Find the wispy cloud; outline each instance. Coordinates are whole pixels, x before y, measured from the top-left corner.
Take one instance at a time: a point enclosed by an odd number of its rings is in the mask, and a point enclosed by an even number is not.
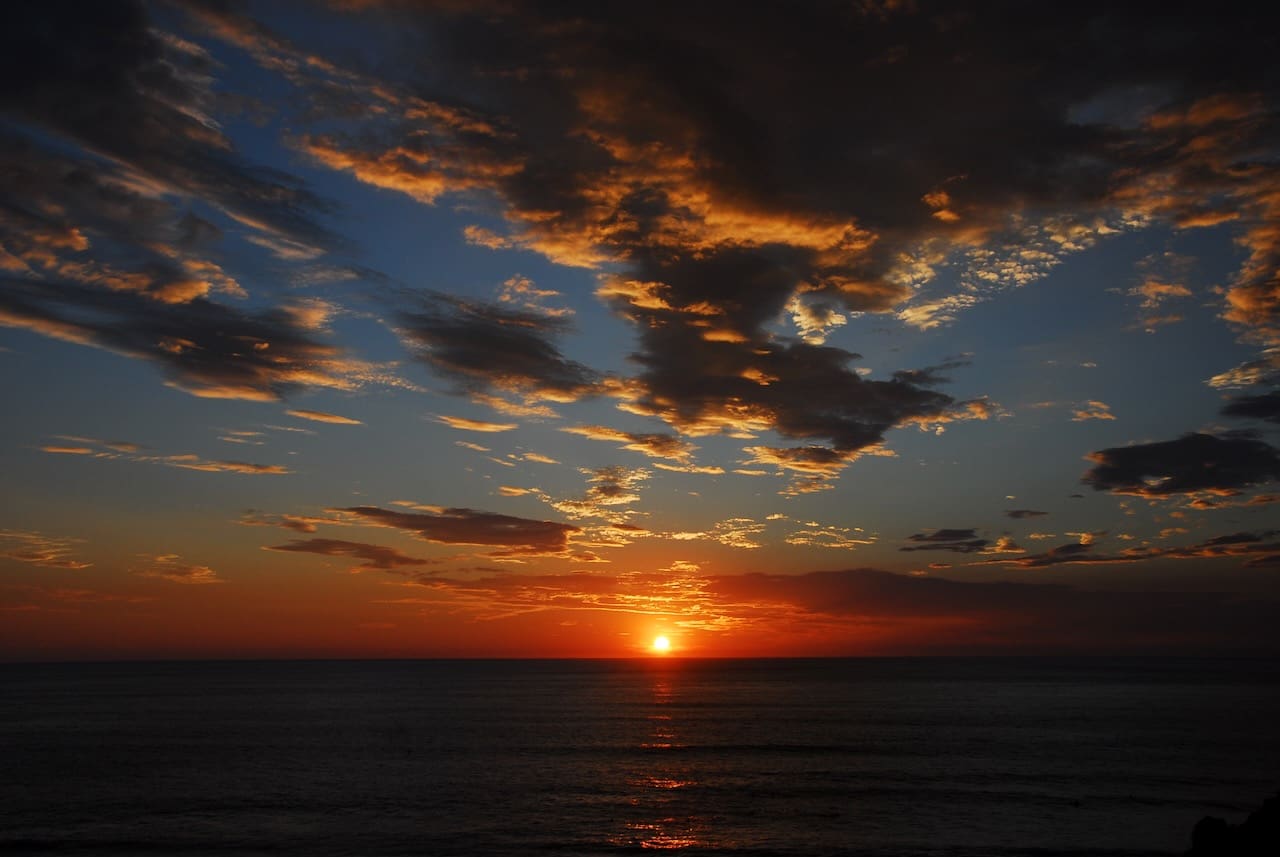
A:
[[[285,412],[290,416],[311,421],[331,424],[350,425],[363,425],[361,420],[321,411],[302,409],[290,409]]]
[[[281,465],[255,463],[232,460],[208,459],[189,453],[160,455],[144,454],[136,443],[104,442],[89,438],[76,438],[86,445],[70,446],[55,444],[41,446],[42,451],[53,454],[67,454],[109,460],[160,464],[177,468],[207,472],[224,472],[259,475],[279,475],[290,474],[291,470]]]
[[[211,567],[184,563],[177,554],[149,556],[146,566],[133,569],[133,573],[139,576],[159,579],[174,583],[193,585],[216,584],[224,582]]]
[[[497,423],[444,415],[436,416],[436,421],[455,429],[485,433],[496,433],[510,431],[517,428],[517,424],[511,423]]]
[[[0,531],[0,557],[41,567],[77,570],[91,567],[91,563],[74,558],[75,546],[80,540],[46,535],[38,532],[6,529]]]

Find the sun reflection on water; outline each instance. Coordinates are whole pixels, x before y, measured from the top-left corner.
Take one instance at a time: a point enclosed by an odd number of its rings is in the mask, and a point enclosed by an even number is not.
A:
[[[681,742],[677,689],[670,676],[654,675],[652,687],[652,709],[645,715],[646,733],[638,737],[637,746],[646,752],[643,770],[634,771],[626,780],[630,796],[628,801],[635,811],[611,840],[613,845],[658,850],[676,850],[710,846],[712,842],[707,819],[690,811],[699,780],[686,755],[675,751],[684,746]]]

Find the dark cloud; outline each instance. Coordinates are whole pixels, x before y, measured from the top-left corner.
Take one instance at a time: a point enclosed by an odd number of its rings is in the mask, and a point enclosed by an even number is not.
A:
[[[1280,478],[1280,452],[1250,433],[1237,432],[1218,436],[1200,433],[1189,433],[1176,440],[1105,449],[1091,453],[1087,458],[1096,463],[1081,480],[1095,489],[1151,498],[1159,498],[1203,492],[1230,494]]]
[[[1056,565],[1081,563],[1098,564],[1108,562],[1130,562],[1137,561],[1138,557],[1112,557],[1100,556],[1093,553],[1094,543],[1070,543],[1058,546],[1042,553],[1023,556],[1013,559],[995,559],[988,562],[1015,565],[1022,568],[1042,568]]]
[[[441,296],[420,310],[401,313],[398,328],[407,342],[434,371],[455,383],[460,391],[485,394],[495,390],[523,395],[528,398],[568,402],[599,391],[600,377],[588,367],[564,357],[553,341],[567,330],[566,322],[559,317]]]
[[[432,564],[437,560],[409,556],[394,548],[361,542],[322,538],[314,538],[302,540],[296,539],[282,545],[264,547],[265,550],[285,552],[309,553],[327,556],[339,556],[352,557],[364,561],[351,570],[356,571],[364,569],[392,571],[405,567],[420,566]]]
[[[961,650],[983,649],[996,650],[1015,643],[1024,651],[1030,648],[1113,651],[1128,648],[1160,650],[1280,650],[1280,603],[1248,600],[1216,592],[1091,591],[1063,585],[1023,583],[973,583],[926,576],[905,576],[867,568],[795,575],[754,574],[710,577],[705,591],[717,604],[786,604],[814,616],[856,617],[883,624],[899,624],[908,640],[944,652],[949,644]],[[948,623],[938,630],[930,622]]]
[[[1005,516],[1014,519],[1025,519],[1046,516],[1048,512],[1028,509],[1005,510]]]
[[[56,0],[9,9],[0,47],[0,109],[19,122],[63,137],[140,174],[162,191],[202,199],[257,230],[263,238],[306,252],[332,245],[336,240],[312,215],[328,207],[292,176],[251,164],[233,151],[212,116],[216,106],[212,85],[213,61],[198,47],[157,30],[141,3],[86,4]]]
[[[1025,568],[1041,568],[1065,564],[1098,565],[1118,563],[1131,563],[1162,559],[1182,559],[1247,558],[1246,567],[1253,567],[1266,562],[1269,555],[1280,550],[1280,542],[1274,541],[1277,531],[1263,531],[1259,533],[1242,532],[1211,538],[1202,542],[1189,545],[1166,547],[1134,547],[1110,554],[1097,552],[1092,537],[1085,541],[1061,545],[1046,552],[1012,558],[999,558],[988,560],[983,564],[1002,564]]]
[[[1280,423],[1280,391],[1274,391],[1263,394],[1236,397],[1221,409],[1224,416],[1263,420]]]
[[[394,383],[380,368],[347,357],[338,347],[317,340],[311,331],[297,324],[293,314],[281,309],[257,311],[242,310],[200,298],[180,303],[163,303],[131,292],[106,290],[71,282],[53,282],[17,277],[0,277],[0,324],[23,327],[66,341],[99,347],[156,363],[174,386],[199,396],[264,400],[277,400],[291,391],[310,386],[351,390],[370,380]]]
[[[449,197],[495,207],[506,227],[471,226],[465,234],[476,245],[533,249],[556,262],[600,270],[599,296],[637,327],[636,375],[609,388],[628,410],[659,417],[685,434],[776,432],[808,449],[823,445],[846,463],[896,426],[945,420],[956,402],[931,388],[955,362],[874,380],[850,367],[857,355],[822,343],[851,313],[892,312],[924,329],[944,322],[996,289],[1033,282],[1060,260],[1117,232],[1155,221],[1186,229],[1232,221],[1250,257],[1226,292],[1225,316],[1258,343],[1280,341],[1277,302],[1267,286],[1275,269],[1280,173],[1265,156],[1277,138],[1276,84],[1267,62],[1274,41],[1266,14],[1236,6],[1209,17],[1189,8],[1147,12],[1097,1],[1062,9],[1007,2],[966,9],[925,2],[872,13],[853,5],[608,4],[504,2],[428,5],[388,1],[344,6],[355,14],[375,5],[401,28],[405,62],[381,64],[379,77],[317,61],[244,17],[206,6],[199,14],[211,32],[244,48],[300,88],[309,125],[294,141],[313,161],[430,204]],[[435,369],[476,395],[493,388],[572,400],[592,390],[598,379],[552,347],[550,322],[457,305],[406,318],[406,335]],[[808,475],[795,490],[819,488],[828,475]]]
[[[580,530],[575,525],[529,519],[463,508],[442,508],[438,510],[415,512],[404,512],[367,506],[359,506],[332,510],[352,516],[366,523],[394,528],[412,533],[426,541],[445,544],[495,546],[507,549],[501,554],[518,555],[539,555],[562,554],[568,549],[569,537]]]
[[[974,553],[982,551],[990,545],[989,540],[978,537],[974,529],[939,529],[933,531],[914,534],[906,538],[914,544],[900,547],[899,551],[916,551],[939,550],[961,553]]]

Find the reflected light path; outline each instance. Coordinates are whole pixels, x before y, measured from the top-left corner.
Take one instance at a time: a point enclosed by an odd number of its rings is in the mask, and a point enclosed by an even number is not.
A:
[[[653,673],[651,710],[644,717],[645,730],[637,744],[643,751],[644,769],[631,772],[626,781],[630,792],[629,803],[637,811],[623,826],[623,830],[611,839],[612,844],[658,850],[674,850],[712,846],[711,819],[698,810],[697,786],[701,785],[698,773],[691,764],[689,755],[680,751],[688,746],[680,741],[680,703],[678,699],[678,668]]]

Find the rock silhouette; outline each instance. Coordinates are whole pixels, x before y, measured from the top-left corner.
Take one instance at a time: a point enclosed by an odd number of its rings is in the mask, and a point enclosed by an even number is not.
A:
[[[1272,857],[1280,853],[1280,793],[1267,800],[1240,825],[1232,825],[1222,818],[1206,816],[1196,824],[1191,834],[1192,846],[1186,857]]]

